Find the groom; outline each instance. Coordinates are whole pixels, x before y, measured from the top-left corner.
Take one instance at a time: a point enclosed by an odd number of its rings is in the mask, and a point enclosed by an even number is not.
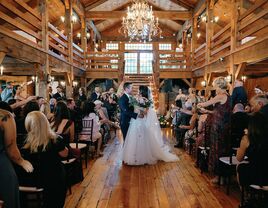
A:
[[[123,136],[124,142],[125,140],[129,126],[129,123],[131,119],[132,118],[136,119],[138,117],[142,118],[145,116],[142,114],[138,114],[134,112],[134,110],[133,106],[130,106],[130,102],[129,104],[131,93],[132,95],[132,83],[127,82],[123,84],[124,94],[120,97],[119,101],[119,105],[121,113],[120,118],[120,125]]]

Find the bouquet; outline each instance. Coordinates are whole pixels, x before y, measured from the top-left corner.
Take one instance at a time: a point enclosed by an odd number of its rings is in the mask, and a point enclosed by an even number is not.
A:
[[[137,98],[131,97],[130,100],[130,105],[134,107],[134,111],[139,112],[143,112],[141,113],[147,112],[148,109],[152,104],[153,103],[152,100],[142,97],[135,97]]]

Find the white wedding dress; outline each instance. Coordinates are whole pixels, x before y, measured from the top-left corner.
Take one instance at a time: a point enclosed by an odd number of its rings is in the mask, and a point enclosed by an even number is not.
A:
[[[166,144],[164,144],[162,134],[155,110],[153,108],[149,108],[147,114],[144,118],[131,119],[130,124],[124,144],[123,149],[123,160],[126,164],[130,165],[134,165],[155,164],[159,160],[167,162],[174,162],[180,159],[174,154],[170,152],[170,147]]]

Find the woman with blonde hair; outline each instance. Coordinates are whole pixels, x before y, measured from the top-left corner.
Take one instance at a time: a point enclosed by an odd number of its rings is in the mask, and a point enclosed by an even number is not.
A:
[[[218,181],[219,162],[219,158],[227,154],[228,154],[228,141],[225,140],[229,138],[230,123],[231,119],[231,99],[226,90],[228,86],[227,82],[224,77],[219,77],[214,80],[212,84],[216,91],[216,96],[212,98],[206,102],[197,104],[199,108],[204,108],[209,106],[214,105],[214,110],[210,111],[202,109],[205,113],[212,113],[211,124],[209,136],[210,142],[209,167],[210,172],[212,172],[216,177],[211,181],[217,183]]]
[[[68,150],[65,146],[62,138],[58,136],[55,132],[53,132],[45,115],[38,111],[33,111],[28,114],[25,120],[25,126],[28,133],[27,139],[23,149],[25,157],[29,159],[32,163],[35,169],[33,173],[35,181],[32,182],[39,186],[44,188],[44,207],[50,208],[51,207],[59,208],[64,206],[66,191],[65,176],[65,172],[63,164],[61,162],[61,157],[66,157],[68,154]]]

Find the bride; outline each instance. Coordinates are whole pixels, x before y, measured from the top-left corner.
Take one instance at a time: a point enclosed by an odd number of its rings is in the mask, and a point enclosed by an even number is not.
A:
[[[123,160],[125,164],[130,165],[134,165],[155,164],[159,160],[167,162],[173,162],[178,161],[178,157],[170,152],[170,149],[168,145],[164,144],[160,127],[158,119],[155,111],[152,106],[145,110],[148,111],[143,118],[131,119],[130,124],[125,141],[123,148]],[[139,86],[139,94],[137,99],[139,103],[149,99],[150,92],[148,86]]]

